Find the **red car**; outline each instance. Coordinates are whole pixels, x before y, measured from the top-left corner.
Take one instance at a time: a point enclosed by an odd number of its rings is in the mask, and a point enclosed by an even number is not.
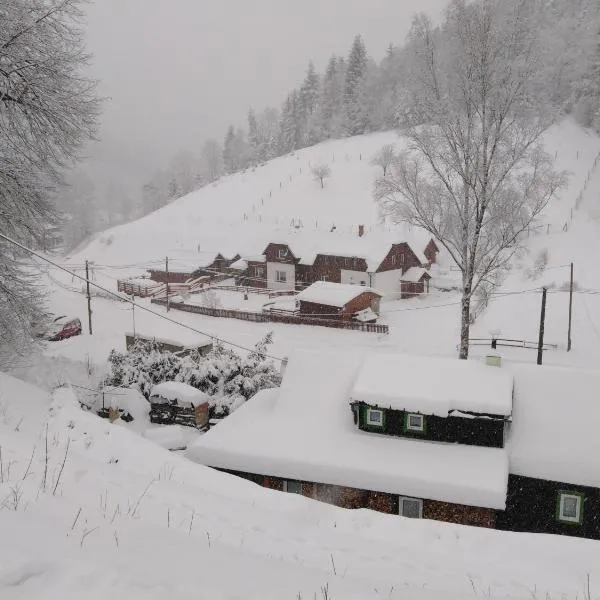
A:
[[[57,341],[69,338],[78,335],[82,334],[82,326],[79,318],[74,318],[72,319],[66,316],[62,316],[55,318],[50,326],[43,336],[47,341]]]

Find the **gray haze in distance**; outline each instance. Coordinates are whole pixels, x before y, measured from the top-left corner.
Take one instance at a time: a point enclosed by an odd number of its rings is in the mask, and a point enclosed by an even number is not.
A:
[[[390,42],[397,44],[403,42],[415,12],[425,11],[436,20],[448,0],[94,0],[88,7],[88,48],[93,55],[92,74],[101,80],[100,93],[107,98],[102,118],[101,141],[90,148],[85,168],[100,190],[112,180],[136,192],[153,171],[164,166],[177,151],[186,149],[197,152],[205,139],[215,137],[221,140],[229,123],[244,125],[248,107],[280,106],[289,89],[299,84],[310,58],[321,72],[331,54],[346,55],[356,33],[362,34],[369,52],[378,61]]]

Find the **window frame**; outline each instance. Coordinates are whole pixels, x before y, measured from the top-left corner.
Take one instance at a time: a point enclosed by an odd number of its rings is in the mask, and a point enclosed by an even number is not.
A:
[[[418,433],[422,434],[426,433],[426,418],[424,414],[418,413],[412,413],[406,412],[404,420],[404,429],[405,433]],[[421,420],[421,427],[415,427],[410,424],[410,417],[419,417]]]
[[[284,479],[283,481],[283,485],[282,487],[284,492],[289,493],[297,494],[298,495],[302,495],[303,490],[302,487],[302,482],[297,480]],[[289,485],[290,483],[299,485],[298,486],[298,491],[290,491],[289,489]]]
[[[373,428],[383,429],[385,421],[385,410],[378,408],[367,407],[365,414],[365,425],[368,427],[375,427]],[[372,412],[380,413],[381,417],[380,422],[372,422],[370,416]]]
[[[403,496],[399,496],[398,512],[399,516],[406,518],[417,519],[423,519],[423,500],[419,498]],[[418,504],[418,517],[411,517],[404,514],[403,515],[404,501],[417,502]]]
[[[280,270],[276,270],[275,277],[277,283],[287,283],[287,272],[285,271]],[[280,277],[283,276],[283,278]]]
[[[285,248],[279,248],[277,251],[277,258],[280,259],[284,259],[288,257],[288,250]]]
[[[328,282],[329,280],[329,276],[327,275],[322,275],[321,277],[321,281],[324,282]]]
[[[566,490],[559,490],[557,494],[556,509],[556,517],[557,521],[563,524],[573,525],[577,526],[583,524],[584,504],[585,496],[583,493]],[[577,501],[577,512],[575,517],[570,517],[563,515],[564,501],[567,498],[575,498]]]

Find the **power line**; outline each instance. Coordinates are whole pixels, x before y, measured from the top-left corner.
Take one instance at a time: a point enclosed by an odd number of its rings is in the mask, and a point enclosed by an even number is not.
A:
[[[255,350],[241,345],[190,326],[155,311],[145,306],[139,304],[127,297],[122,296],[92,281],[88,280],[84,277],[59,265],[46,257],[16,241],[0,232],[0,238],[5,240],[39,258],[77,278],[107,293],[140,309],[165,320],[171,323],[230,346],[249,352],[253,352]],[[266,357],[282,362],[286,359],[273,355],[265,354]]]

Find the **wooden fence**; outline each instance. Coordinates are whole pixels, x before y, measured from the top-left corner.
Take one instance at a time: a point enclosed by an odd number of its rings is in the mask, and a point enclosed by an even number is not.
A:
[[[288,324],[309,325],[351,330],[383,334],[389,334],[389,326],[375,323],[362,323],[354,321],[348,321],[316,318],[299,315],[272,314],[206,307],[187,304],[183,302],[170,302],[170,308],[181,311],[215,317],[229,318],[262,323],[269,322],[276,322]],[[165,298],[154,298],[150,301],[155,304],[166,305]]]

